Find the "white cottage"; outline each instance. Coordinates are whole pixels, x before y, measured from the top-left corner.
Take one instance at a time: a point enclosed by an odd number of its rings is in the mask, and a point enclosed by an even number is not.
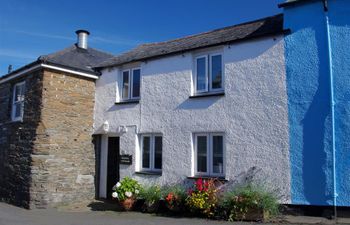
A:
[[[100,164],[98,168],[99,197],[109,197],[111,188],[117,180],[126,176],[132,177],[143,183],[172,184],[198,177],[215,177],[238,183],[250,179],[263,181],[279,191],[282,203],[290,203],[290,185],[289,144],[284,44],[283,15],[278,15],[255,21],[160,43],[145,44],[100,64],[98,68],[102,74],[96,84],[94,127],[95,138]]]

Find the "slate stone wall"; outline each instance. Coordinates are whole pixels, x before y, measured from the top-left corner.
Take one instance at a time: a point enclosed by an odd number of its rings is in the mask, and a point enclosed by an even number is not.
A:
[[[43,97],[42,95],[43,106],[40,123],[37,129],[37,138],[32,157],[32,162],[31,207],[43,207],[80,201],[92,200],[95,196],[94,178],[95,172],[95,154],[92,142],[92,133],[95,85],[94,80],[64,73],[57,72],[50,70],[45,70],[43,82]]]
[[[92,142],[92,133],[95,85],[92,79],[79,77],[71,74],[57,72],[50,70],[33,72],[20,80],[14,80],[0,85],[0,198],[4,201],[27,208],[42,208],[79,201],[92,200],[95,196],[94,178],[95,172],[95,154]],[[13,85],[23,79],[26,81],[25,104],[23,122],[11,122],[11,112],[12,90]]]
[[[0,171],[0,198],[4,201],[8,202],[12,204],[28,208],[30,204],[30,198],[31,168],[31,156],[36,138],[36,129],[40,120],[42,86],[43,71],[36,71],[23,78],[15,79],[0,85]],[[12,89],[15,84],[24,80],[26,86],[25,97],[23,121],[11,122]]]

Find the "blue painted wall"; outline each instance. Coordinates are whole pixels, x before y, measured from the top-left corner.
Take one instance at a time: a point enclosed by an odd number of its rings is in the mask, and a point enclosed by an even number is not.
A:
[[[291,29],[291,34],[286,36],[285,41],[286,66],[290,132],[291,186],[292,204],[319,205],[333,205],[333,172],[331,111],[330,96],[330,87],[328,53],[325,17],[322,1],[316,1],[284,8],[285,20],[284,27]],[[329,0],[330,29],[333,52],[333,65],[336,107],[335,105],[336,125],[336,162],[338,190],[338,205],[350,206],[350,106],[349,102],[350,96],[350,0]]]
[[[335,105],[336,145],[336,165],[337,189],[338,197],[337,204],[343,206],[350,206],[350,1],[346,0],[333,0],[329,2],[329,12],[331,41],[333,52],[333,61]]]

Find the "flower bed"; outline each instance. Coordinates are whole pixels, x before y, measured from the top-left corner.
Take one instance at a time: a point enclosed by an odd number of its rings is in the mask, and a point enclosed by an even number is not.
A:
[[[187,189],[179,185],[165,187],[153,186],[143,187],[135,180],[127,177],[116,184],[112,196],[118,200],[125,210],[131,210],[137,200],[139,206],[134,209],[149,213],[158,213],[177,214],[183,216],[196,216],[214,219],[223,219],[231,221],[239,220],[256,221],[260,221],[265,220],[277,215],[279,206],[276,199],[273,194],[260,187],[252,185],[242,186],[225,192],[222,183],[215,179],[204,179],[200,178],[196,180],[191,188]]]

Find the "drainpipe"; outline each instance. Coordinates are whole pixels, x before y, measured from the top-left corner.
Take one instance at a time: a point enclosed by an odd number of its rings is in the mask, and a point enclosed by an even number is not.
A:
[[[333,170],[333,192],[334,214],[334,218],[336,221],[337,217],[337,196],[338,196],[337,192],[336,171],[336,159],[335,130],[335,110],[334,91],[333,72],[332,51],[331,41],[330,34],[329,18],[328,11],[328,2],[327,0],[323,0],[324,7],[324,11],[326,23],[327,42],[328,60],[329,66],[330,88],[331,100],[330,98],[331,103],[332,131],[332,144]]]

